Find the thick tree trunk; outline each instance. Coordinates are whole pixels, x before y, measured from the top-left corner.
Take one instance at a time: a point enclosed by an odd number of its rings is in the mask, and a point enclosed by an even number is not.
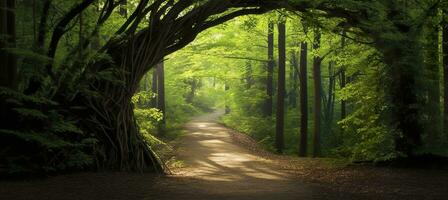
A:
[[[307,81],[308,83],[307,70],[307,61],[308,47],[307,42],[301,42],[300,65],[300,111],[301,115],[300,122],[300,139],[299,156],[307,156],[308,138],[308,86]]]
[[[377,43],[380,45],[379,49],[383,51],[384,60],[387,65],[385,85],[386,87],[386,99],[391,106],[389,107],[390,119],[390,125],[396,134],[395,137],[395,146],[396,150],[409,156],[415,155],[415,150],[422,145],[421,135],[423,131],[423,127],[421,123],[421,110],[424,104],[422,98],[422,88],[421,74],[423,74],[423,54],[421,49],[422,45],[419,43],[420,39],[417,33],[408,33],[408,37],[398,40],[382,40]]]
[[[285,107],[284,103],[285,99],[285,75],[286,53],[286,33],[285,22],[283,21],[278,24],[279,35],[278,38],[278,51],[279,55],[278,74],[278,87],[277,104],[276,127],[276,135],[275,140],[276,148],[278,153],[282,153],[284,146],[284,111]]]
[[[314,91],[314,121],[313,144],[313,157],[317,157],[321,155],[320,138],[321,140],[321,123],[322,101],[322,93],[321,88],[322,90],[321,73],[321,59],[319,56],[315,56],[313,60],[313,69]],[[316,29],[314,33],[315,34],[314,39],[313,48],[316,52],[320,47],[320,41],[321,37],[320,30]]]
[[[266,84],[267,96],[265,108],[265,115],[270,117],[271,115],[272,117],[273,109],[273,93],[274,95],[273,86],[273,78],[275,62],[274,59],[274,23],[270,21],[268,25],[268,51],[267,76],[267,82]]]
[[[445,137],[445,142],[447,142],[448,144],[448,22],[444,20],[443,27],[443,38],[442,42],[443,54],[443,76],[444,92],[443,97],[444,101],[443,120],[443,126],[444,130],[443,130]],[[444,16],[446,17],[448,13],[444,12]]]

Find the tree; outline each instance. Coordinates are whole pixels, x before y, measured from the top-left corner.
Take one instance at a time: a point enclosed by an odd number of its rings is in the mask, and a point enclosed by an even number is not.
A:
[[[346,71],[344,66],[342,66],[340,70],[340,89],[344,89],[346,86]],[[345,119],[346,117],[346,102],[345,100],[341,100],[341,105],[340,103],[341,109],[341,120]],[[341,39],[341,45],[342,49],[344,49],[346,45],[346,33],[347,32],[343,31]],[[343,132],[343,128],[341,128],[342,133]]]
[[[157,65],[157,82],[158,87],[157,92],[157,108],[164,114],[160,123],[160,127],[162,131],[165,129],[166,123],[166,115],[165,96],[165,85],[164,60]]]
[[[1,0],[0,3],[0,60],[2,63],[0,69],[0,87],[3,87],[15,90],[17,89],[17,64],[16,55],[8,52],[7,48],[15,48],[16,33],[15,10],[15,0]],[[3,123],[7,124],[11,122],[12,118],[9,114],[11,109],[7,104],[3,97],[0,100],[0,119]]]
[[[225,114],[229,114],[231,111],[230,107],[227,100],[226,100],[225,105]],[[224,86],[224,88],[226,92],[227,93],[230,89],[229,83],[228,83],[226,79]],[[227,96],[227,94],[225,95]],[[227,99],[227,97],[225,98]]]
[[[268,57],[267,68],[267,79],[266,86],[267,96],[265,108],[265,112],[266,116],[272,116],[273,94],[274,94],[273,87],[273,78],[275,62],[274,59],[274,23],[271,21],[269,21],[268,26],[268,37],[267,35],[268,46],[267,59]]]
[[[443,15],[445,17],[442,24],[443,40],[442,38],[443,59],[443,76],[444,92],[443,96],[444,102],[443,109],[444,107],[443,114],[443,124],[445,139],[447,143],[448,139],[448,22],[446,18],[448,16],[446,10],[444,10]]]
[[[300,139],[299,156],[307,156],[308,138],[308,86],[307,81],[308,83],[308,78],[307,67],[308,69],[307,61],[308,49],[308,45],[306,41],[301,41],[300,64],[300,114],[301,112],[300,121]]]
[[[313,140],[313,157],[317,157],[321,155],[321,146],[320,148],[321,143],[320,139],[321,135],[321,125],[322,103],[322,92],[321,69],[321,58],[317,55],[320,45],[321,36],[320,29],[315,28],[314,32],[314,36],[313,49],[316,55],[315,54],[313,61],[313,71],[314,93],[314,110],[313,115],[314,113],[313,121],[314,119]]]
[[[0,3],[0,59],[2,62],[2,66],[0,69],[0,86],[15,89],[17,86],[17,65],[16,56],[4,48],[15,48],[16,33],[15,10],[15,0],[2,0]]]
[[[429,20],[425,28],[426,39],[427,38],[425,46],[425,62],[427,86],[427,103],[426,107],[428,119],[425,128],[427,136],[428,143],[432,144],[437,141],[440,135],[441,131],[441,123],[440,116],[441,118],[440,105],[440,82],[439,78],[440,74],[439,69],[439,30],[438,13],[439,11],[435,9],[431,15],[432,16]]]
[[[276,126],[276,137],[275,139],[277,152],[282,153],[284,146],[284,111],[285,107],[284,103],[285,99],[285,76],[286,54],[286,28],[285,21],[280,21],[278,25],[278,51],[279,55],[278,68],[278,85],[277,92],[278,90],[277,99],[277,103]]]
[[[157,72],[157,68],[153,69],[152,75],[152,79],[151,90],[153,94],[157,94],[158,87]],[[158,97],[157,96],[151,99],[151,105],[153,108],[157,108],[158,107],[157,102]]]

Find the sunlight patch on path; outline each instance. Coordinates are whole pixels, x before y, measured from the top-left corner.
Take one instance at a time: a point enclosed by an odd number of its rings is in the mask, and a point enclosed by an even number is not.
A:
[[[185,126],[189,133],[183,139],[182,146],[179,150],[179,157],[184,160],[187,167],[182,170],[178,173],[184,176],[194,177],[205,180],[218,181],[229,181],[250,183],[259,180],[287,180],[287,175],[278,170],[275,170],[267,164],[268,161],[250,153],[245,149],[233,144],[229,132],[230,130],[215,122],[217,115],[215,113],[206,117],[192,121]]]

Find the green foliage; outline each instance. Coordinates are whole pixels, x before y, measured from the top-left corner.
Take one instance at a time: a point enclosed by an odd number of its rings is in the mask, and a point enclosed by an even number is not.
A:
[[[1,144],[8,147],[0,151],[0,174],[7,174],[12,175],[19,174],[51,172],[65,170],[83,169],[89,166],[93,163],[93,158],[89,152],[95,143],[96,140],[84,134],[78,127],[76,121],[71,120],[60,113],[67,113],[67,110],[59,106],[51,100],[41,97],[25,95],[6,88],[1,88],[0,95],[7,103],[10,109],[10,118],[17,120],[17,124],[9,124],[0,130]]]

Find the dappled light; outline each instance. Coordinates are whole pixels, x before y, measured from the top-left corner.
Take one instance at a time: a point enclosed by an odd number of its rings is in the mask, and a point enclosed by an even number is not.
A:
[[[447,200],[448,194],[448,0],[150,0],[0,0],[0,200],[45,199],[91,200],[274,200],[343,199],[402,200]]]

